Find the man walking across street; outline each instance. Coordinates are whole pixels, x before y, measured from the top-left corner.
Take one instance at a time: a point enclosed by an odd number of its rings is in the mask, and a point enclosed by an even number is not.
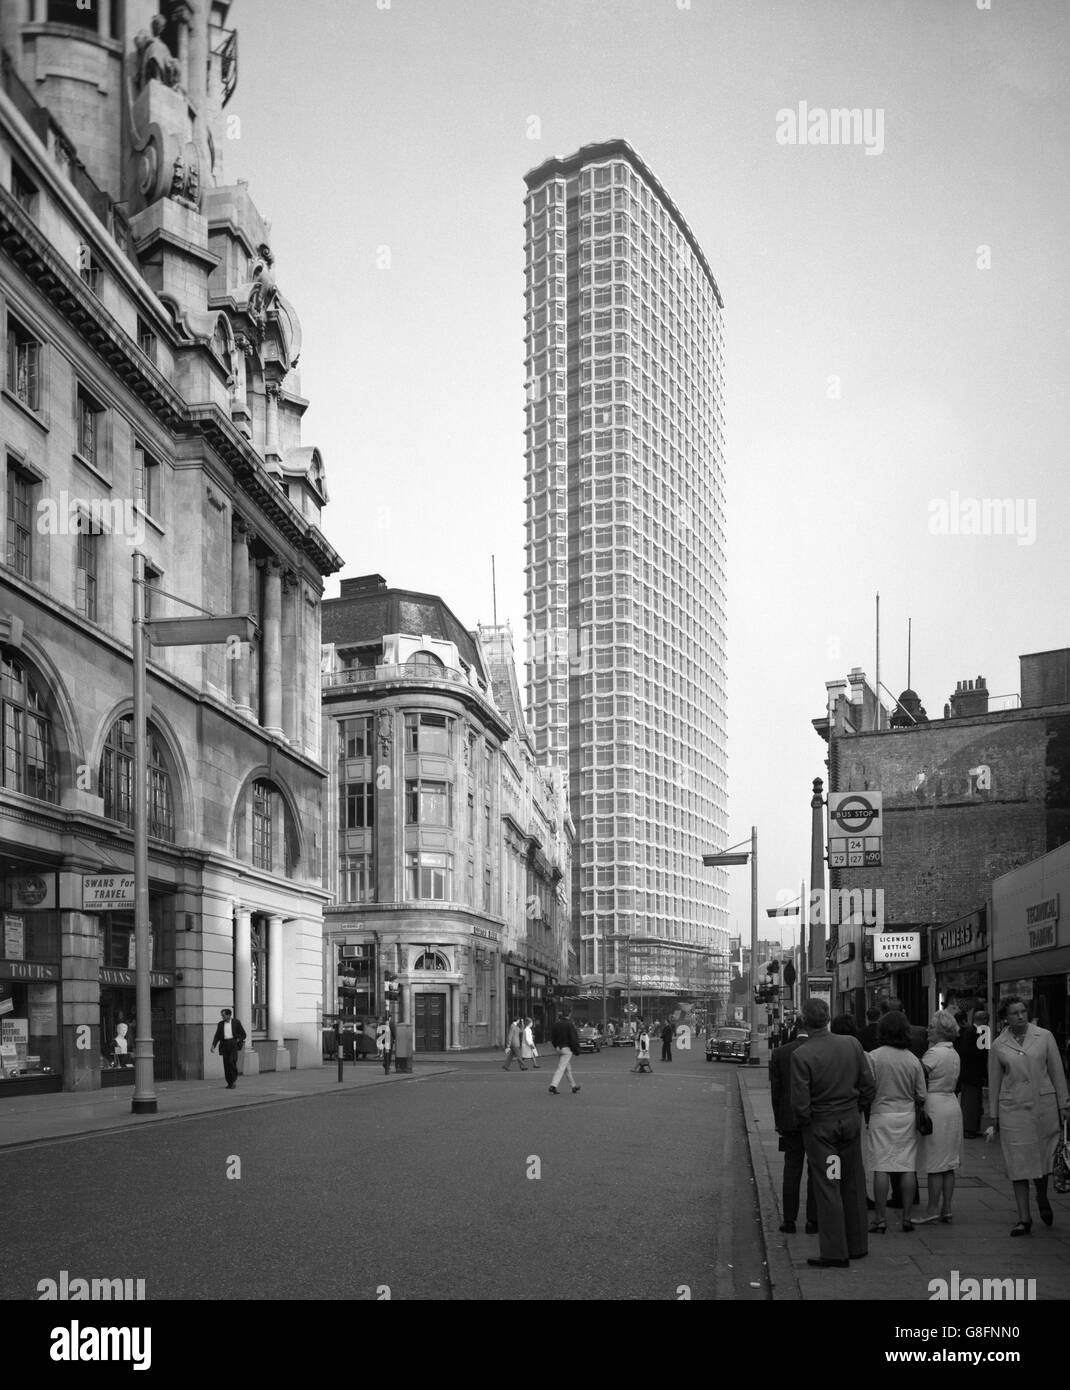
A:
[[[503,1065],[503,1069],[507,1071],[511,1068],[513,1061],[517,1062],[521,1071],[527,1071],[521,1053],[523,1030],[522,1020],[514,1019],[509,1026],[506,1047],[508,1055],[506,1061]]]
[[[571,1067],[571,1058],[579,1052],[579,1041],[577,1032],[572,1020],[571,1011],[566,1010],[553,1026],[551,1034],[551,1043],[560,1053],[558,1065],[549,1089],[550,1094],[558,1094],[559,1085],[566,1074],[573,1095],[581,1089],[575,1082]]]
[[[796,1034],[795,1039],[776,1048],[769,1058],[769,1073],[775,1125],[779,1136],[779,1149],[784,1155],[782,1195],[783,1222],[779,1228],[782,1233],[795,1234],[799,1207],[802,1176],[806,1160],[803,1137],[794,1117],[791,1101],[791,1076],[790,1067],[792,1054],[809,1039],[802,1017],[796,1020]],[[814,1179],[807,1165],[806,1234],[814,1234],[818,1230]]]
[[[803,1022],[810,1036],[790,1057],[791,1097],[794,1120],[801,1130],[816,1196],[820,1257],[807,1262],[816,1267],[848,1267],[849,1260],[862,1258],[868,1253],[865,1184],[861,1139],[861,1109],[872,1104],[876,1085],[858,1037],[830,1034],[828,1005],[819,998],[810,998],[803,1007]]]
[[[245,1041],[246,1033],[240,1021],[232,1015],[230,1008],[224,1008],[221,1012],[221,1020],[217,1026],[211,1047],[213,1053],[219,1048],[223,1063],[227,1089],[235,1089],[238,1072],[237,1065],[237,1056]]]

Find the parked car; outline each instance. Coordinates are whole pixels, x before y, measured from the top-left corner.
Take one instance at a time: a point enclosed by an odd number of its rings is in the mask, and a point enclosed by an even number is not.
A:
[[[603,1035],[592,1025],[584,1025],[577,1030],[579,1041],[580,1051],[596,1053],[600,1051],[605,1042]]]
[[[748,1062],[751,1049],[751,1036],[748,1028],[722,1026],[713,1030],[706,1042],[706,1060]]]

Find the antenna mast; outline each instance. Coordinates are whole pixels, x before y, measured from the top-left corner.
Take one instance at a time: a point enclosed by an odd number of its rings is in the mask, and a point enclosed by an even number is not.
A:
[[[492,597],[493,619],[494,626],[497,627],[496,587],[496,580],[495,557],[492,553]]]

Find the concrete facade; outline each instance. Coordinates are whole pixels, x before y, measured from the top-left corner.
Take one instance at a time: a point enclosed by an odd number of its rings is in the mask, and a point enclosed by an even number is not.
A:
[[[318,1064],[322,967],[321,794],[318,670],[322,579],[342,564],[318,528],[327,493],[319,451],[300,444],[299,323],[275,282],[267,229],[244,187],[218,184],[209,137],[232,81],[217,38],[227,5],[201,1],[182,7],[173,72],[159,35],[153,63],[144,63],[151,8],[139,2],[102,7],[118,35],[95,34],[2,0],[4,66],[0,105],[0,313],[4,320],[0,596],[4,715],[0,813],[0,998],[7,1023],[0,1089],[91,1089],[125,1079],[122,1023],[133,1051],[134,956],[129,896],[118,881],[132,873],[132,646],[134,550],[144,555],[149,620],[187,616],[191,612],[252,614],[258,627],[252,643],[148,647],[150,892],[153,1026],[157,1079],[203,1077],[219,1007],[234,1006],[251,1036],[246,1069]],[[182,149],[160,192],[145,172],[172,148]],[[198,55],[211,47],[212,72],[197,91]],[[153,137],[142,143],[136,112],[152,117]]]

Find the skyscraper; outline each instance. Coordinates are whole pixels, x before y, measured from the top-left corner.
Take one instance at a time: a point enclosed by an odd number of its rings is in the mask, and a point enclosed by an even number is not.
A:
[[[700,244],[666,191],[628,142],[614,139],[544,163],[526,175],[527,539],[528,703],[540,757],[568,771],[571,811],[580,837],[573,863],[573,924],[580,976],[591,984],[605,976],[657,994],[697,992],[709,981],[708,955],[728,924],[724,872],[703,869],[701,856],[727,839],[723,403],[723,300]]]

